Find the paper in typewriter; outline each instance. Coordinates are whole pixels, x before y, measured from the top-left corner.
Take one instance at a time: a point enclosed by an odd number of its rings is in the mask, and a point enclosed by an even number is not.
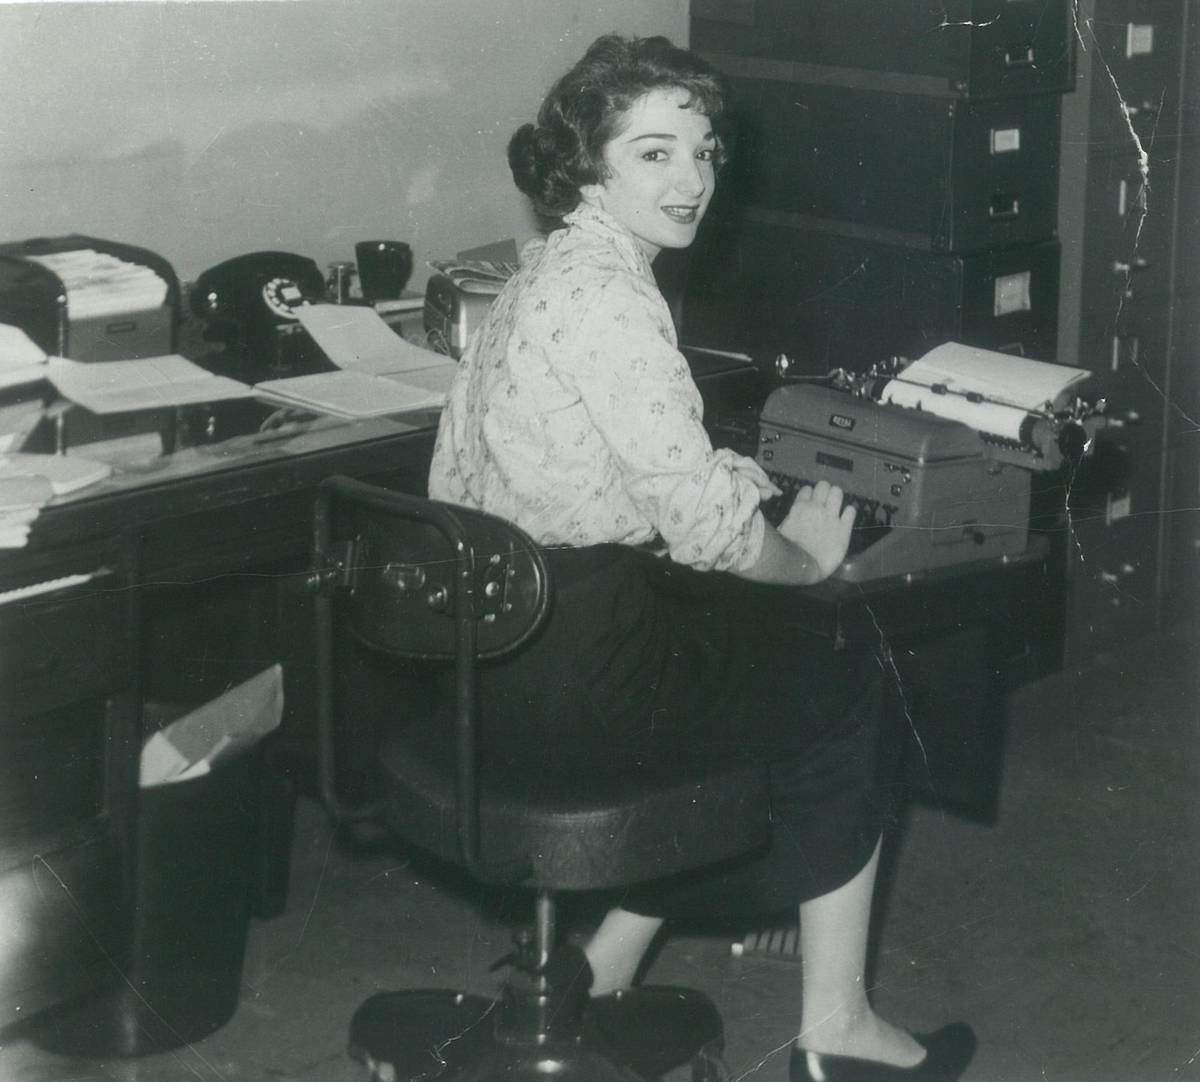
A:
[[[1022,424],[1031,413],[1040,414],[1064,405],[1070,389],[1091,375],[1087,370],[1014,356],[948,341],[912,363],[886,385],[880,399],[891,404],[915,408],[970,425],[982,432],[1019,442]]]

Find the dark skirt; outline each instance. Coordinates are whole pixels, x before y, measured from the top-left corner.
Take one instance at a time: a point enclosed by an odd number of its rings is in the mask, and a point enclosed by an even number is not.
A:
[[[623,545],[549,551],[556,599],[544,633],[503,668],[483,672],[481,692],[488,741],[500,741],[536,763],[538,755],[604,756],[616,749],[654,754],[726,757],[733,751],[760,757],[769,765],[772,841],[766,852],[684,877],[640,885],[620,901],[629,910],[657,916],[715,917],[773,912],[825,893],[845,883],[864,866],[878,840],[886,810],[879,781],[884,672],[872,653],[840,649],[789,621],[786,606],[764,603],[774,592],[768,589],[739,590],[740,581],[724,574],[695,572]]]

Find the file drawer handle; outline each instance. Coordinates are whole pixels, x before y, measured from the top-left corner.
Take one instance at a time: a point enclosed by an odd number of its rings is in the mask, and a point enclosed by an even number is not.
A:
[[[989,219],[995,221],[1016,219],[1020,213],[1020,202],[1018,198],[1004,195],[993,195],[989,203],[988,212]]]
[[[1113,265],[1112,264],[1114,273],[1128,275],[1138,271],[1148,269],[1151,265],[1149,260],[1140,256],[1128,261],[1114,260]]]
[[[1035,63],[1035,54],[1033,44],[1026,42],[1009,45],[1006,49],[1004,55],[1004,62],[1006,67],[1012,69],[1033,67]]]

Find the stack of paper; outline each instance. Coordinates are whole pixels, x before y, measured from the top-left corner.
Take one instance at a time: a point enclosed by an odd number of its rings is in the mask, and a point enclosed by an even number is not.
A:
[[[28,257],[54,273],[65,286],[68,311],[72,319],[92,318],[158,307],[165,303],[168,284],[150,267],[120,259],[114,255],[85,248]]]
[[[507,281],[519,269],[516,262],[496,260],[462,259],[455,261],[430,261],[427,266],[447,276],[460,288],[466,292],[494,295],[499,293]]]
[[[10,478],[0,477],[0,548],[19,548],[26,544],[32,523],[38,517],[41,507],[52,498],[53,490],[47,479],[24,476],[16,476]]]
[[[112,471],[107,465],[81,458],[53,455],[15,453],[0,455],[0,548],[22,547],[26,543],[30,529],[43,507],[52,497],[75,491],[104,479]]]
[[[53,495],[65,495],[89,486],[108,477],[112,471],[109,464],[74,455],[14,453],[0,455],[0,479],[23,477],[44,479],[50,486]]]
[[[451,358],[413,345],[395,333],[371,307],[317,304],[295,310],[298,318],[338,371],[262,382],[254,387],[255,394],[265,401],[345,418],[360,418],[441,408],[457,366]]]
[[[51,357],[47,366],[48,378],[63,397],[98,414],[106,414],[172,407],[251,397],[252,391],[246,384],[210,373],[179,355],[172,354],[138,359],[89,363]]]
[[[30,339],[23,329],[0,322],[0,389],[32,383],[44,378],[46,373],[47,354]]]

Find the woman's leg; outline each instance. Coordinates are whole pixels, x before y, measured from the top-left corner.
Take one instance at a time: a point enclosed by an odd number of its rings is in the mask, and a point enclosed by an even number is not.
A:
[[[799,1045],[805,1050],[877,1060],[897,1066],[912,1066],[923,1058],[925,1049],[905,1031],[879,1018],[870,1005],[865,984],[865,973],[870,919],[880,848],[878,842],[872,855],[860,871],[844,885],[800,905],[800,940],[802,957],[803,997]]]
[[[585,954],[593,972],[592,995],[602,995],[631,986],[644,956],[663,922],[662,918],[635,914],[616,906],[609,911],[585,947]]]

